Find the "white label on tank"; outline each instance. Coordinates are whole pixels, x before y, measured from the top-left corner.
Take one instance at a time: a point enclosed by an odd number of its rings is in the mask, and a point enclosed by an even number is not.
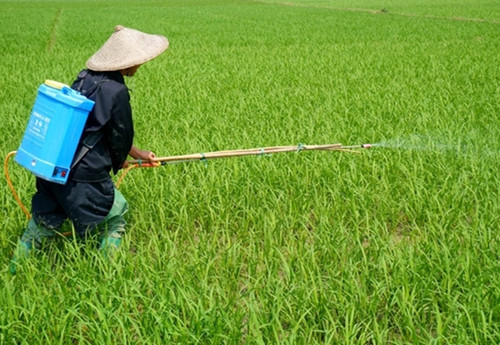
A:
[[[33,111],[29,121],[28,128],[29,132],[34,135],[43,140],[45,140],[45,136],[46,136],[51,119],[47,116],[45,116],[35,111]]]

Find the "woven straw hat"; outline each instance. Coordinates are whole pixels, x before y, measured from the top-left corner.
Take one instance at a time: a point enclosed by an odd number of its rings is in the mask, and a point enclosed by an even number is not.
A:
[[[148,34],[119,25],[114,28],[114,32],[99,50],[87,60],[86,66],[90,69],[96,71],[116,71],[125,69],[134,66],[142,64],[156,57],[168,48],[169,42],[165,36]]]

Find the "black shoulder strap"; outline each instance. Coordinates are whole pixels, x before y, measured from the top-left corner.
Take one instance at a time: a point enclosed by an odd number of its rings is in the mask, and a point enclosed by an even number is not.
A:
[[[84,157],[90,150],[94,148],[95,145],[99,142],[103,135],[104,134],[100,131],[96,131],[91,133],[83,140],[79,149],[73,160],[71,167],[71,169],[75,167]]]
[[[75,89],[79,92],[84,96],[88,98],[89,97],[96,91],[99,86],[105,82],[107,82],[111,80],[106,78],[100,80],[100,81],[96,82],[87,90],[83,89],[83,85],[86,77],[89,71],[86,68],[79,73],[77,78],[78,82],[78,85],[77,83]]]
[[[82,89],[84,81],[85,78],[88,73],[88,71],[86,68],[79,73],[77,77],[79,82],[77,86],[76,85],[76,90],[82,93]]]
[[[91,133],[85,137],[76,153],[71,166],[71,169],[75,167],[85,156],[89,151],[93,149],[95,145],[99,142],[103,135],[102,131],[97,131]],[[98,87],[103,83],[109,81],[109,79],[103,79],[95,84],[88,90],[82,90],[84,80],[89,70],[84,70],[79,73],[78,77],[80,81],[76,89],[78,91],[83,95],[87,97],[97,90]]]

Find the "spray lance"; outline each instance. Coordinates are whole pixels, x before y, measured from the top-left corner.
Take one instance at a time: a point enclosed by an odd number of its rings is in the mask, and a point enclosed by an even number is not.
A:
[[[151,161],[133,160],[126,161],[126,168],[116,183],[116,187],[119,187],[123,179],[130,169],[142,167],[157,167],[172,164],[197,161],[206,162],[211,159],[216,159],[256,155],[261,156],[279,153],[308,151],[306,150],[340,151],[354,153],[360,153],[358,149],[365,149],[373,147],[373,144],[368,144],[345,146],[341,144],[307,145],[300,144],[295,146],[280,146],[246,149],[241,149],[203,153],[197,153],[184,155],[161,157],[156,158]]]

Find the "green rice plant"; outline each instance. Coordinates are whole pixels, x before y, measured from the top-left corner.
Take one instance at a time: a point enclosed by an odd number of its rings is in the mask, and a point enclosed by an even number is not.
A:
[[[4,74],[0,79],[1,152],[4,156],[19,145],[39,84],[50,78],[69,84],[117,23],[169,37],[170,47],[163,55],[140,68],[136,77],[129,79],[135,121],[137,146],[151,149],[161,156],[267,146],[336,143],[351,144],[374,143],[374,147],[358,155],[338,152],[303,152],[169,165],[153,169],[132,169],[119,188],[129,201],[128,232],[118,256],[111,263],[104,260],[91,241],[84,244],[73,238],[60,239],[26,261],[14,277],[7,272],[9,258],[27,220],[5,187],[0,195],[2,204],[0,291],[0,344],[491,344],[500,343],[499,151],[499,84],[498,57],[500,6],[494,2],[463,2],[459,5],[437,1],[387,2],[303,1],[174,0],[118,1],[5,1],[0,1],[0,50]],[[9,167],[15,187],[27,206],[34,189],[34,177],[11,161]]]

